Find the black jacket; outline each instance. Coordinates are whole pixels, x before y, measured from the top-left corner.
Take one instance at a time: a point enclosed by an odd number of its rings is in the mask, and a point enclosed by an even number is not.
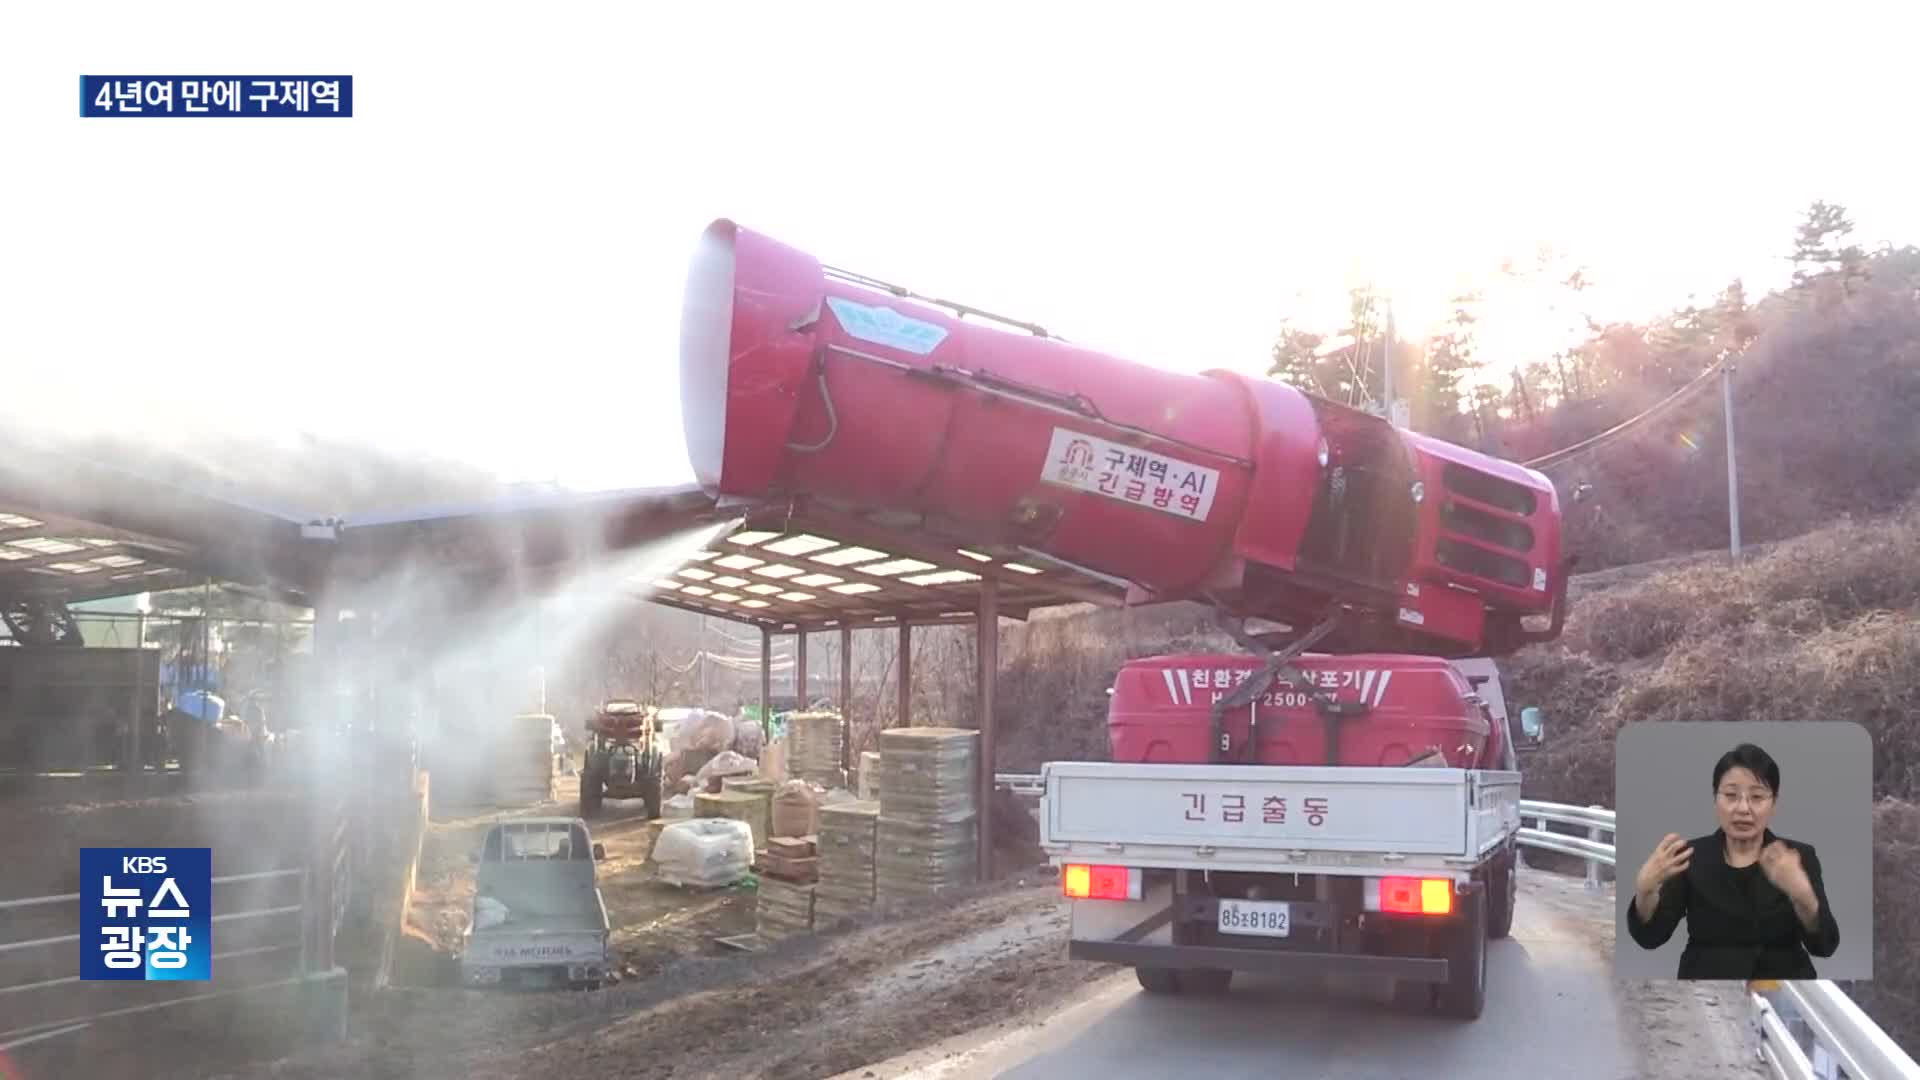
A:
[[[1758,864],[1734,868],[1726,863],[1723,831],[1718,831],[1690,842],[1693,857],[1686,872],[1664,883],[1653,918],[1643,921],[1633,900],[1628,902],[1627,925],[1631,937],[1645,949],[1656,949],[1666,943],[1683,916],[1687,923],[1687,943],[1680,957],[1678,979],[1733,980],[1766,979],[1812,980],[1818,978],[1809,955],[1830,958],[1838,947],[1839,932],[1826,895],[1819,861],[1811,845],[1791,840],[1783,841],[1797,851],[1820,906],[1815,931],[1803,927],[1788,897],[1768,881]],[[1778,839],[1769,829],[1763,836],[1763,845]]]

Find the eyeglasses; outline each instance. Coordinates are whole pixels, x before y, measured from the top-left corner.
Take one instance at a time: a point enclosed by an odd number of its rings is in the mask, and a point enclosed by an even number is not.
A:
[[[1745,793],[1733,790],[1723,790],[1718,793],[1719,801],[1730,806],[1737,806],[1743,801],[1754,807],[1762,807],[1771,803],[1773,797],[1770,792],[1760,791]]]

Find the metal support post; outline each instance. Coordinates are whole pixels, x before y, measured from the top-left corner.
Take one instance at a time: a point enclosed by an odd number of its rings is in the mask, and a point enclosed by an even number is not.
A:
[[[912,626],[902,621],[898,629],[897,658],[898,676],[897,685],[898,699],[898,710],[896,726],[912,726],[911,710]]]
[[[772,738],[771,694],[772,632],[763,627],[761,632],[760,709],[764,737],[770,742]]]
[[[137,645],[131,654],[133,669],[129,705],[127,734],[121,749],[121,770],[137,776],[144,774],[144,760],[143,739],[148,711],[143,702],[148,690],[145,677],[146,652]]]
[[[1391,302],[1386,300],[1382,305],[1384,314],[1383,325],[1383,378],[1382,383],[1383,411],[1390,424],[1393,423],[1395,390],[1393,364],[1393,328]]]
[[[803,711],[807,710],[811,702],[808,666],[808,646],[809,636],[805,630],[799,630],[794,636],[795,659],[794,670],[794,682],[797,705],[797,709]]]
[[[1730,552],[1736,562],[1741,556],[1741,538],[1736,446],[1732,389],[1732,378],[1735,368],[1730,362],[1723,366],[1722,385],[1726,446]]]
[[[998,610],[997,581],[986,577],[981,583],[976,649],[977,663],[976,682],[977,722],[980,733],[977,767],[977,873],[980,881],[990,880],[992,875],[992,804],[996,747],[994,709],[995,686],[997,679]]]
[[[1599,891],[1601,887],[1600,874],[1600,861],[1589,856],[1586,860],[1586,875],[1584,885],[1588,891]],[[1587,838],[1596,843],[1600,842],[1605,829],[1598,825],[1590,825],[1587,830]],[[1604,811],[1605,807],[1595,804],[1589,804],[1589,810]]]
[[[852,660],[853,634],[851,628],[843,626],[840,631],[840,650],[839,703],[842,720],[842,770],[850,779],[853,775],[852,740]]]

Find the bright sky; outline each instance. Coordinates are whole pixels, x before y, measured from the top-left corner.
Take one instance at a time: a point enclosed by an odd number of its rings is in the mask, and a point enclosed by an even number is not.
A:
[[[1746,274],[1752,293],[1779,280],[1798,215],[1817,196],[1846,204],[1863,243],[1920,241],[1906,110],[1911,78],[1912,8],[1798,4],[1572,5],[1300,5],[1288,16],[1246,5],[952,4],[527,5],[342,3],[14,4],[0,40],[0,354],[9,406],[72,424],[164,424],[191,408],[230,428],[301,427],[404,449],[423,445],[510,475],[592,487],[675,482],[688,476],[677,420],[677,323],[683,272],[701,226],[724,215],[848,268],[1041,323],[1074,340],[1167,368],[1260,368],[1284,317],[1338,309],[1345,287],[1371,277],[1391,289],[1408,334],[1469,278],[1547,241],[1590,268],[1602,314],[1643,317]],[[353,74],[357,115],[349,121],[81,120],[76,101],[80,74]],[[1501,360],[1528,359],[1541,317],[1527,309],[1488,313]]]

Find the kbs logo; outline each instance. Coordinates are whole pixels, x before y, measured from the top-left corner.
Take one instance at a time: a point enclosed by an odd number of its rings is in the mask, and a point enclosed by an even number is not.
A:
[[[81,849],[80,980],[203,981],[211,979],[211,867],[210,848],[135,849],[85,848]]]

